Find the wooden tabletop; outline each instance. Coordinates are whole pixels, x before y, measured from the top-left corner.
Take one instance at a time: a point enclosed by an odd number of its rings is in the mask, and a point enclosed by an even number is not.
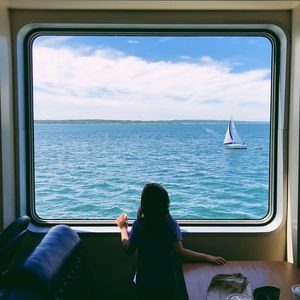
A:
[[[223,274],[242,273],[248,278],[253,292],[255,288],[263,286],[275,286],[280,288],[280,300],[286,300],[293,299],[291,288],[293,284],[300,283],[300,270],[296,268],[293,264],[286,262],[273,262],[251,261],[230,261],[225,264],[226,265],[220,266],[204,263],[186,263],[182,265],[187,292],[190,300],[206,300],[207,289],[211,281],[212,277],[218,274]]]

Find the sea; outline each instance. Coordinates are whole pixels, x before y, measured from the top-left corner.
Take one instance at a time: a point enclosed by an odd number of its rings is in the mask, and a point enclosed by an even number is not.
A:
[[[140,203],[140,196],[144,185],[149,182],[158,182],[166,188],[170,197],[170,212],[175,219],[225,220],[255,220],[265,218],[269,208],[269,146],[270,124],[262,122],[236,122],[235,124],[241,138],[248,146],[246,150],[227,150],[222,146],[228,122],[218,121],[157,121],[153,122],[131,121],[120,121],[82,120],[80,121],[36,121],[34,125],[34,147],[35,207],[37,215],[43,219],[91,220],[114,219],[121,213],[127,213],[130,219],[134,219]]]

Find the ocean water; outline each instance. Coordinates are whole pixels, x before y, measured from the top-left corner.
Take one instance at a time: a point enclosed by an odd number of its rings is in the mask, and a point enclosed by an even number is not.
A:
[[[34,129],[35,179],[35,202],[36,212],[41,218],[52,219],[113,219],[123,212],[127,213],[130,218],[135,218],[143,185],[148,182],[158,182],[168,190],[171,202],[170,207],[171,214],[177,219],[261,219],[268,213],[269,167],[269,123],[235,123],[242,140],[248,144],[247,150],[225,150],[222,145],[228,123],[222,122],[193,122],[114,122],[92,123],[35,123]]]

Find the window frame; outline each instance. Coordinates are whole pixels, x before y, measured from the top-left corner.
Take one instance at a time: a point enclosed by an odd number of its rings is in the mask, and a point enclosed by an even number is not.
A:
[[[266,36],[272,44],[272,62],[270,117],[269,175],[269,210],[267,216],[260,220],[178,220],[180,225],[192,232],[198,232],[204,230],[211,232],[240,232],[266,232],[275,230],[282,225],[285,217],[286,193],[285,178],[287,171],[285,158],[287,150],[286,137],[286,119],[287,109],[285,85],[287,62],[287,36],[282,28],[274,24],[166,24],[162,25],[136,24],[69,24],[41,23],[39,24],[28,24],[19,31],[17,39],[18,75],[18,114],[19,123],[23,124],[18,132],[19,140],[19,172],[20,194],[24,195],[21,205],[37,224],[42,225],[65,223],[64,224],[84,226],[111,226],[115,224],[115,220],[85,220],[43,219],[39,218],[35,211],[34,162],[34,137],[32,67],[31,49],[34,38],[40,35],[64,35],[68,34],[93,35],[122,35],[126,36],[145,35],[196,35],[261,36]]]

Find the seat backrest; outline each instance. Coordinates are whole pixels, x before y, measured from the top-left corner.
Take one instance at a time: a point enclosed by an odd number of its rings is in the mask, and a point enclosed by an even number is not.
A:
[[[88,282],[81,253],[81,241],[77,233],[68,226],[64,225],[57,225],[50,229],[33,251],[23,262],[18,265],[13,267],[6,275],[6,287],[8,287],[12,296],[16,290],[24,290],[23,295],[24,299],[30,299],[31,294],[39,295],[40,299],[70,299],[74,300],[79,299],[88,299]],[[7,299],[13,299],[8,296]]]
[[[0,237],[0,274],[2,274],[8,267],[17,249],[27,230],[27,228],[31,220],[28,216],[21,216],[14,221],[1,232]]]

